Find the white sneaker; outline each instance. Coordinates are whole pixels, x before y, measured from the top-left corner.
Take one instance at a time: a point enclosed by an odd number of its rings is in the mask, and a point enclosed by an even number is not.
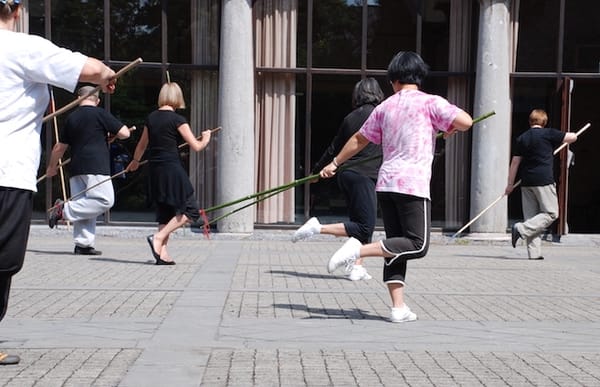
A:
[[[404,307],[398,308],[391,307],[391,314],[390,321],[396,323],[415,321],[417,319],[417,315],[411,311],[407,305],[402,306]]]
[[[331,273],[341,266],[353,264],[360,256],[360,248],[362,245],[360,241],[355,238],[351,237],[344,244],[340,249],[338,249],[330,259],[328,263],[328,272]]]
[[[296,243],[295,242],[309,238],[316,234],[320,233],[321,225],[316,217],[312,217],[292,235],[292,242]]]
[[[349,280],[354,281],[364,280],[368,280],[372,279],[372,277],[362,265],[353,265],[348,276]]]

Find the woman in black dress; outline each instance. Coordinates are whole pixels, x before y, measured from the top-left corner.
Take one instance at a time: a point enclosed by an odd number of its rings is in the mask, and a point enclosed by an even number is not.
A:
[[[158,232],[146,238],[157,265],[175,265],[167,250],[167,246],[170,234],[177,229],[192,221],[196,221],[199,217],[199,206],[194,194],[193,187],[179,157],[178,140],[183,139],[193,151],[202,151],[208,144],[211,137],[211,130],[202,131],[200,139],[196,138],[185,118],[174,111],[185,107],[185,103],[181,89],[177,83],[170,82],[163,85],[158,96],[158,110],[150,113],[146,120],[144,129],[135,150],[133,161],[128,165],[128,170],[133,171],[137,170],[141,158],[148,147],[149,173],[149,201],[157,204],[156,219],[158,223]]]

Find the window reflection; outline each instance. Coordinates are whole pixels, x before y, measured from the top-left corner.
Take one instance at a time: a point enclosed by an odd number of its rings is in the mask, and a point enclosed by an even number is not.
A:
[[[69,1],[58,1],[52,2],[52,40],[55,44],[75,50],[91,56],[100,58],[104,57],[104,33],[103,0],[97,0],[84,3]]]
[[[176,1],[172,1],[168,3],[167,21],[168,27],[168,62],[173,63],[191,63],[191,21],[189,16],[191,4],[189,0],[180,0]]]
[[[567,1],[565,5],[565,27],[563,72],[592,72],[596,73],[600,72],[600,30],[598,27],[600,24],[600,3],[596,1],[592,2],[578,0],[574,1]]]
[[[321,67],[360,68],[361,60],[361,32],[362,8],[344,0],[319,0],[314,2],[313,31],[313,66]]]
[[[558,28],[549,26],[559,26],[559,15],[560,7],[559,0],[546,0],[544,1],[526,1],[520,2],[517,56],[516,67],[517,71],[556,71],[557,61],[557,50]]]
[[[379,0],[379,6],[370,5],[368,11],[367,54],[367,67],[375,69],[386,69],[394,54],[399,51],[416,51],[416,47],[417,15],[420,8],[420,1],[408,0]]]
[[[114,0],[110,2],[111,38],[111,59],[128,61],[141,56],[145,62],[161,62],[161,5],[159,0],[118,1]],[[101,19],[100,27],[101,29],[103,24]]]

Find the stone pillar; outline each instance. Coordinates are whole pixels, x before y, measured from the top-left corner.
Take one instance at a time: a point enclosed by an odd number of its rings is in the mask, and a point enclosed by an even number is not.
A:
[[[500,196],[506,187],[510,157],[510,137],[511,109],[509,84],[510,42],[510,0],[480,0],[479,39],[476,68],[476,78],[474,108],[474,118],[490,111],[495,111],[496,115],[476,125],[472,130],[471,202],[470,213],[473,218]],[[502,199],[470,226],[470,231],[478,233],[505,233],[507,226],[507,200]]]
[[[223,129],[216,135],[218,140],[217,187],[217,202],[223,204],[245,197],[255,192],[254,175],[254,78],[252,12],[251,0],[223,0],[222,7],[219,76],[219,124]],[[255,208],[251,207],[219,220],[216,226],[220,232],[244,233],[253,231]],[[223,215],[246,203],[228,207],[222,210],[219,215]]]

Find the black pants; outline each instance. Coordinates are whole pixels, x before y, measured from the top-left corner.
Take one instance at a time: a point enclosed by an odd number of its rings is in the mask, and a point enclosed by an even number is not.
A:
[[[23,265],[29,233],[32,211],[32,201],[33,193],[30,191],[12,188],[0,187],[0,304],[0,321],[5,316],[7,308],[10,290],[11,279],[13,275],[20,271]]]
[[[370,243],[375,226],[377,214],[377,198],[375,188],[375,180],[350,170],[342,170],[338,176],[338,185],[345,195],[348,208],[349,221],[344,223],[345,230],[348,235],[357,239],[363,244]]]
[[[396,193],[384,192],[378,192],[378,199],[382,210],[386,239],[382,241],[383,248],[395,257],[385,259],[384,272],[384,282],[399,282],[404,283],[407,265],[407,260],[424,257],[428,250],[430,238],[431,208],[431,203],[428,199]]]

